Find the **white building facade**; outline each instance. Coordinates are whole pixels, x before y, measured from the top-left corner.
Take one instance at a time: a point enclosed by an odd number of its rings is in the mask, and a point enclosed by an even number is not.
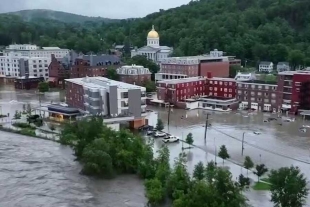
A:
[[[272,62],[264,61],[262,62],[260,62],[259,67],[259,72],[263,72],[272,73],[274,64]]]
[[[48,67],[51,62],[51,55],[53,54],[57,58],[62,58],[70,54],[68,49],[61,49],[58,47],[43,47],[42,49],[35,45],[31,45],[25,44],[21,45],[15,44],[13,45],[9,45],[3,52],[3,56],[0,56],[0,75],[4,77],[18,77],[27,75],[37,77],[42,77],[46,80],[48,79],[49,75]]]
[[[173,52],[173,48],[166,46],[160,46],[160,39],[159,35],[155,30],[153,24],[152,30],[148,33],[147,38],[147,45],[143,47],[139,48],[134,48],[136,49],[131,50],[131,57],[133,57],[139,55],[143,55],[147,57],[148,59],[152,60],[157,63],[158,63],[162,62],[160,61],[168,57]]]

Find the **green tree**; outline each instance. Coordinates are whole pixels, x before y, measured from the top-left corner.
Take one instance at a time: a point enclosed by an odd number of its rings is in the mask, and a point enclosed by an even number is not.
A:
[[[299,66],[303,66],[304,65],[305,57],[304,53],[302,51],[298,50],[293,50],[289,52],[288,60],[289,60],[290,65],[293,70],[296,70]]]
[[[158,119],[157,122],[156,126],[156,130],[161,131],[164,129],[164,125],[162,120],[160,119]]]
[[[156,85],[154,81],[148,81],[144,83],[144,87],[146,88],[146,92],[155,92],[156,90]]]
[[[26,111],[28,115],[31,115],[32,109],[31,110],[31,105],[29,104],[27,104],[27,108]]]
[[[107,76],[107,78],[112,80],[119,81],[119,76],[115,68],[109,68],[108,66],[107,73],[106,78]]]
[[[243,166],[247,169],[247,176],[248,174],[248,170],[254,167],[254,164],[252,160],[249,156],[246,156],[244,162]]]
[[[159,204],[163,201],[164,197],[164,190],[161,181],[156,178],[153,178],[155,179],[146,180],[145,184],[146,188],[146,196],[148,200],[148,204],[152,206],[154,206]]]
[[[205,170],[205,176],[209,183],[211,183],[214,178],[216,173],[217,167],[215,162],[211,161],[212,162],[208,162],[206,167]]]
[[[220,151],[218,152],[218,156],[223,159],[223,163],[224,165],[224,160],[229,159],[230,158],[230,154],[229,156],[227,149],[225,145],[223,145],[220,147]]]
[[[177,199],[181,197],[184,193],[185,194],[189,191],[191,182],[190,180],[190,176],[186,168],[184,162],[185,164],[184,156],[180,154],[178,158],[175,161],[174,166],[173,168],[167,184],[167,193],[169,197],[173,199]]]
[[[268,170],[264,164],[258,164],[260,165],[256,165],[256,171],[254,171],[254,174],[257,175],[258,179],[259,182],[260,177],[264,175],[264,174],[268,172]]]
[[[189,149],[191,144],[192,145],[194,142],[192,133],[189,133],[186,138],[185,142],[189,145]]]
[[[198,162],[200,163],[196,164],[194,169],[193,176],[195,179],[200,180],[204,179],[205,175],[205,168],[202,162]]]
[[[240,174],[238,180],[239,180],[239,184],[241,188],[241,189],[248,188],[250,184],[250,179],[247,177],[243,176],[243,174]]]
[[[291,166],[292,167],[287,167],[281,168],[277,170],[271,170],[269,177],[269,182],[272,184],[270,189],[271,193],[271,201],[277,206],[289,206],[300,207],[304,206],[309,192],[307,185],[307,180],[304,175],[301,173],[299,168]]]
[[[14,115],[14,119],[21,119],[21,113],[16,110]]]
[[[49,91],[49,83],[47,82],[41,82],[38,84],[38,88],[39,92],[43,93]]]

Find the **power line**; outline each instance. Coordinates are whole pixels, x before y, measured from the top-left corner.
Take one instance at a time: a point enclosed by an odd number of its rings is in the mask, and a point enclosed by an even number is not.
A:
[[[262,147],[258,146],[255,145],[247,142],[243,142],[250,146],[254,148],[259,149],[266,152],[279,156],[285,158],[295,161],[300,162],[306,164],[310,164],[310,162],[309,162],[295,158],[285,155],[275,152],[272,151]],[[215,129],[214,130],[223,134],[231,138],[240,142],[242,142],[242,140],[238,138],[224,132],[220,130],[215,127],[211,127],[211,129]],[[200,126],[199,124],[198,126]]]
[[[292,160],[300,162],[306,164],[310,164],[310,162],[309,162],[295,158],[275,152],[272,151],[259,146],[257,146],[253,144],[246,142],[244,142],[248,145],[254,148],[259,149],[266,152],[282,157]],[[219,130],[213,127],[211,128],[231,138],[241,142],[242,140],[239,139],[233,136]]]

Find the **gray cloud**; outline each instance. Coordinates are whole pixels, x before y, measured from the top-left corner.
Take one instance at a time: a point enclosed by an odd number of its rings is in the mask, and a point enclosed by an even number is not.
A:
[[[46,0],[0,0],[0,13],[29,9],[48,9],[67,12],[79,14],[89,16],[98,16],[110,18],[119,18],[142,17],[153,12],[159,11],[159,9],[166,9],[175,7],[179,6],[183,4],[187,4],[190,0],[111,0]]]

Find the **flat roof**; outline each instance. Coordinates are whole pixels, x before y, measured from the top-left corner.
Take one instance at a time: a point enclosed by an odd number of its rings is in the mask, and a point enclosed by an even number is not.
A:
[[[220,81],[235,81],[233,82],[237,81],[233,78],[225,78],[217,77],[213,77],[208,79],[209,80],[213,81],[211,80]]]
[[[47,50],[58,50],[62,48],[57,47],[42,47],[42,49]]]
[[[104,77],[86,77],[84,78],[79,78],[69,79],[65,79],[65,81],[73,83],[87,87],[92,88],[106,88],[110,86],[116,86],[121,89],[145,89],[145,87],[143,87],[136,85],[126,83],[112,80]]]
[[[292,75],[296,74],[305,75],[310,75],[310,71],[308,70],[301,70],[297,71],[287,71],[279,72],[278,75]]]
[[[202,77],[192,77],[188,78],[174,79],[165,80],[157,81],[157,83],[161,83],[172,84],[184,83],[196,81],[206,80],[206,78]]]

